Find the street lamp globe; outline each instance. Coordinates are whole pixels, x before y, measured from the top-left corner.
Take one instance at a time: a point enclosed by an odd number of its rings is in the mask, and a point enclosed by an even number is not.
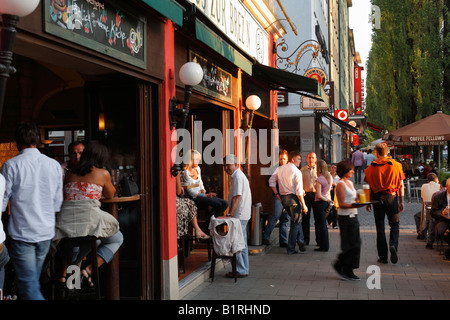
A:
[[[190,86],[194,86],[200,83],[203,78],[203,70],[200,65],[194,62],[187,62],[180,68],[179,75],[180,79],[185,85]]]
[[[251,111],[255,111],[260,108],[261,104],[261,100],[258,96],[254,95],[249,95],[251,96],[247,97],[245,104],[247,108]]]
[[[0,3],[0,14],[5,14],[17,16],[19,17],[23,17],[30,14],[31,13],[35,10],[39,3],[39,0],[1,0]]]

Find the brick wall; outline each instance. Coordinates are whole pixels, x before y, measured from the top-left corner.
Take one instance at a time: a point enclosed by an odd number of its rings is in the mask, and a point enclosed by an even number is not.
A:
[[[9,159],[17,155],[19,152],[18,150],[15,142],[9,142],[5,143],[0,143],[0,169],[4,162],[5,162]]]

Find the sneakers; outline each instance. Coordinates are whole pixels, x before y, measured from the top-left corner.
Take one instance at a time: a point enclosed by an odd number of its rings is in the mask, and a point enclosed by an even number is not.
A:
[[[390,259],[393,264],[396,264],[398,262],[398,258],[397,253],[395,246],[390,246],[391,259],[390,257]]]

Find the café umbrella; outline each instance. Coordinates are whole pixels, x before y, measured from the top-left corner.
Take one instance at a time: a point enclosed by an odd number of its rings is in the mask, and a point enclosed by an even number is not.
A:
[[[393,145],[412,146],[426,146],[443,145],[445,142],[450,140],[450,115],[445,114],[441,111],[438,111],[437,113],[417,121],[391,132],[384,134],[382,138],[385,140],[392,141]],[[439,161],[440,163],[440,156]]]
[[[413,146],[418,145],[439,145],[446,141],[450,141],[450,115],[446,115],[441,111],[439,111],[435,114],[427,117],[383,135],[383,139],[394,142],[395,145],[409,145]]]

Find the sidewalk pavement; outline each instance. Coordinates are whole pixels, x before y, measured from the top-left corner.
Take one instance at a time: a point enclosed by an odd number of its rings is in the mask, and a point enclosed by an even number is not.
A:
[[[278,227],[273,231],[271,238],[273,245],[265,246],[249,247],[255,254],[249,256],[250,272],[247,278],[238,278],[236,283],[231,279],[225,277],[225,273],[231,271],[231,266],[228,262],[224,268],[216,272],[214,283],[209,278],[185,296],[182,300],[322,300],[450,300],[450,262],[444,260],[438,249],[426,249],[424,240],[418,240],[414,224],[404,225],[401,222],[397,264],[377,264],[376,237],[375,227],[361,225],[361,235],[362,243],[360,267],[354,271],[361,281],[347,281],[339,279],[331,265],[340,251],[340,238],[338,229],[329,229],[330,247],[329,252],[316,252],[314,241],[307,248],[306,252],[293,255],[286,255],[286,249],[278,246]],[[375,281],[377,274],[370,270],[371,266],[379,267],[379,282]],[[389,237],[389,227],[386,222],[386,236]],[[379,288],[369,289],[368,285],[372,287],[379,283]],[[312,239],[314,239],[314,227],[311,231]]]

